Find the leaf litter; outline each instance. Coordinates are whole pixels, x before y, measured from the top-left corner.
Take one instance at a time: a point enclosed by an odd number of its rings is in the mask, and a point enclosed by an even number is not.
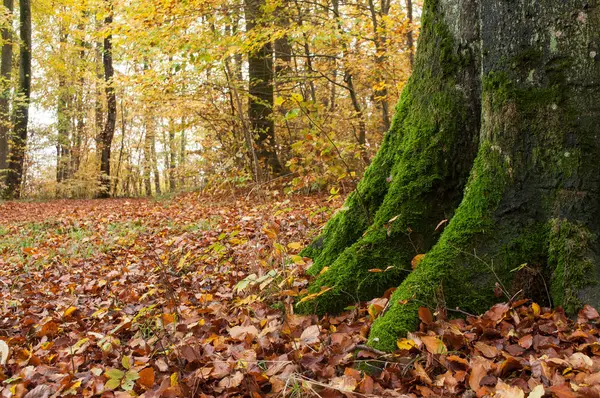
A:
[[[2,397],[100,396],[105,397],[270,397],[293,396],[343,397],[358,396],[414,397],[454,396],[467,397],[600,397],[600,314],[587,305],[575,320],[568,319],[562,310],[545,308],[526,300],[496,305],[482,316],[448,320],[443,312],[420,308],[420,329],[398,340],[398,351],[388,354],[364,346],[372,321],[385,312],[391,292],[368,303],[359,303],[338,316],[302,316],[293,313],[294,298],[304,293],[309,279],[304,273],[311,261],[297,255],[329,217],[332,205],[322,196],[294,196],[287,199],[251,200],[244,196],[212,197],[189,194],[167,201],[128,199],[0,204],[0,292],[2,299],[0,326],[0,393]]]

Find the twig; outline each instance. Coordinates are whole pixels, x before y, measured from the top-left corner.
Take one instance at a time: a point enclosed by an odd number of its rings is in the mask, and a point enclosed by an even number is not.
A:
[[[472,314],[460,309],[459,307],[454,308],[456,309],[447,308],[448,311],[457,312],[467,316],[476,317],[476,315]]]
[[[390,354],[380,350],[374,348],[367,345],[361,344],[359,344],[355,346],[355,349],[362,350],[366,351],[371,352],[380,356],[389,356]]]

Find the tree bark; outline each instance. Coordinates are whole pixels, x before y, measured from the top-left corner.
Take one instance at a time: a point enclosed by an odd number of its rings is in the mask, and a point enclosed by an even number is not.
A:
[[[57,154],[57,163],[56,182],[61,183],[70,177],[71,155],[70,151],[71,147],[69,136],[70,119],[69,114],[70,97],[67,85],[67,77],[64,72],[60,72],[58,78],[57,120],[57,140],[56,144]],[[61,54],[65,54],[68,35],[65,29],[61,27],[60,38],[60,50]],[[66,64],[66,59],[63,59],[64,64]]]
[[[413,26],[413,7],[412,0],[406,0],[406,15],[409,25],[408,29],[406,33],[406,42],[409,58],[409,62],[412,69],[414,62],[414,49]]]
[[[23,178],[24,163],[27,143],[27,139],[29,114],[29,104],[31,88],[31,45],[32,41],[31,22],[31,5],[30,0],[20,0],[19,4],[20,24],[19,30],[20,42],[19,77],[18,97],[14,105],[14,131],[11,144],[8,165],[8,172],[6,178],[6,192],[5,196],[11,198],[19,198],[21,194],[21,185]]]
[[[158,162],[156,148],[156,123],[152,115],[149,120],[150,124],[150,129],[152,133],[150,144],[151,165],[153,170],[155,191],[155,195],[161,195],[160,174],[158,168]]]
[[[382,128],[384,132],[388,130],[390,126],[390,121],[388,95],[387,82],[385,75],[384,66],[387,56],[387,39],[382,25],[384,20],[389,14],[390,6],[390,0],[381,0],[379,9],[376,8],[374,0],[369,0],[369,8],[371,16],[373,34],[376,52],[375,55],[375,63],[377,67],[375,72],[378,80],[376,83],[378,88],[374,90],[374,100],[379,103],[381,107],[382,117]]]
[[[113,79],[114,75],[112,41],[112,33],[107,33],[103,42],[103,59],[105,90],[105,94],[107,105],[107,114],[100,141],[101,150],[100,169],[100,188],[99,197],[110,197],[110,175],[111,147],[116,125],[117,109],[116,96]],[[108,13],[104,22],[105,26],[110,29],[113,21],[113,5],[110,0],[107,2],[108,8]]]
[[[176,179],[175,170],[177,166],[176,161],[175,131],[176,125],[174,118],[169,118],[168,144],[168,154],[165,156],[168,156],[168,166],[169,188],[169,192],[175,192],[176,188]]]
[[[389,310],[372,325],[369,343],[382,350],[394,350],[397,337],[418,327],[418,307],[460,308],[471,313],[481,312],[498,299],[493,290],[497,283],[508,297],[518,292],[541,303],[563,306],[571,315],[585,303],[600,305],[600,251],[600,166],[596,160],[600,154],[597,130],[600,123],[600,59],[595,38],[600,28],[600,8],[570,0],[516,1],[508,3],[471,0],[433,0],[425,4],[414,72],[402,95],[390,132],[358,189],[367,204],[378,209],[372,223],[361,214],[358,194],[351,195],[345,207],[329,224],[322,237],[304,251],[315,258],[314,273],[330,266],[312,285],[309,292],[318,292],[324,286],[333,288],[315,300],[313,307],[299,306],[302,310],[336,311],[349,302],[348,295],[358,300],[374,297],[388,287],[400,284],[390,300]],[[411,267],[412,256],[426,253],[421,262]],[[469,167],[470,176],[459,204],[460,192]],[[372,192],[377,192],[382,204],[377,206]],[[380,268],[383,272],[368,273],[368,268]],[[438,240],[437,232],[450,219]],[[390,176],[386,193],[384,176]]]
[[[12,65],[12,55],[13,51],[12,34],[12,26],[8,25],[2,29],[1,33],[3,42],[0,67],[0,161],[0,187],[4,180],[5,171],[8,165],[10,122],[9,124]],[[12,0],[4,0],[4,5],[11,17],[14,5]]]
[[[259,176],[254,176],[260,181],[267,181],[270,175],[277,175],[281,173],[282,167],[277,155],[274,122],[272,116],[274,101],[273,76],[273,50],[271,42],[266,42],[256,51],[249,54],[248,59],[249,91],[249,117],[251,124],[251,130],[257,150]],[[261,8],[265,5],[264,0],[245,0],[246,28],[249,33],[255,27],[262,14]]]
[[[347,90],[350,96],[354,111],[358,120],[358,127],[359,133],[357,137],[357,142],[360,146],[361,156],[365,164],[369,164],[369,158],[365,148],[366,140],[366,124],[364,118],[364,113],[354,86],[352,73],[345,59],[345,55],[347,51],[345,42],[342,46],[342,59],[344,59],[344,73],[343,79]],[[342,20],[339,9],[340,0],[332,0],[332,10],[337,22],[337,27],[340,35],[343,33]]]

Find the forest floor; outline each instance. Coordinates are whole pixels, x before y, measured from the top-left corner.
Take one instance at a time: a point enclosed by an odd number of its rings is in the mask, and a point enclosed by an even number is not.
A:
[[[587,306],[576,320],[568,320],[561,311],[542,308],[526,300],[493,306],[484,316],[447,321],[443,311],[420,310],[421,329],[398,341],[399,352],[387,355],[364,346],[371,322],[385,310],[387,297],[351,307],[342,315],[327,317],[294,315],[292,304],[307,285],[309,278],[303,273],[311,261],[297,255],[342,202],[325,196],[270,196],[253,193],[217,197],[188,194],[165,200],[119,199],[0,203],[0,396],[40,398],[55,396],[153,397],[372,396],[456,396],[543,397],[600,396],[600,346],[597,311]]]

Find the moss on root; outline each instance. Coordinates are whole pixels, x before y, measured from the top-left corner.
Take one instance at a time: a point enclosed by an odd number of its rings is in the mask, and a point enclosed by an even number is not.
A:
[[[465,190],[465,196],[455,215],[444,232],[440,240],[427,254],[420,264],[402,283],[392,296],[390,309],[385,315],[374,322],[368,343],[379,349],[390,351],[394,349],[398,337],[418,326],[417,310],[419,306],[435,306],[436,292],[440,287],[444,288],[443,296],[448,300],[447,305],[457,306],[467,310],[482,310],[493,300],[492,289],[488,289],[494,282],[489,277],[491,264],[486,263],[470,253],[467,248],[493,230],[494,224],[493,214],[500,201],[505,187],[509,179],[505,162],[500,153],[488,143],[484,143],[476,160],[469,184]]]
[[[549,264],[554,268],[550,291],[555,304],[563,307],[569,313],[573,314],[584,304],[581,299],[580,292],[587,287],[597,285],[597,278],[594,278],[595,270],[593,262],[589,256],[591,247],[596,245],[597,239],[585,225],[571,223],[567,220],[553,219],[551,223],[551,231],[549,239]]]
[[[435,242],[439,235],[435,230],[439,222],[449,217],[460,200],[476,148],[476,131],[468,127],[468,105],[463,92],[458,88],[455,76],[459,64],[466,62],[456,51],[451,35],[440,16],[430,9],[425,11],[421,41],[427,45],[420,48],[414,72],[398,103],[393,124],[379,153],[359,186],[360,195],[352,194],[343,210],[331,220],[322,236],[303,253],[315,256],[314,266],[309,270],[313,275],[321,273],[309,289],[309,293],[318,293],[324,286],[332,289],[314,300],[298,306],[298,311],[323,313],[339,311],[349,304],[376,297],[392,286],[397,286],[410,272],[410,261],[416,255],[426,252]],[[360,196],[366,196],[374,219],[368,220],[359,205]],[[379,269],[385,272],[370,272],[369,269]],[[315,249],[321,243],[322,250]]]
[[[472,313],[482,312],[499,299],[493,296],[494,285],[499,282],[509,294],[516,293],[514,287],[521,283],[517,270],[522,263],[531,263],[533,269],[543,268],[545,272],[534,275],[540,279],[551,276],[550,291],[554,305],[562,305],[571,314],[581,306],[583,296],[592,302],[600,302],[599,293],[590,287],[599,279],[590,256],[598,245],[596,236],[588,231],[584,223],[568,221],[585,215],[583,202],[575,204],[583,194],[570,188],[581,184],[582,154],[576,147],[565,152],[565,143],[570,129],[577,131],[573,123],[575,111],[566,101],[565,91],[554,73],[547,84],[536,87],[519,85],[505,72],[488,73],[483,82],[482,105],[483,110],[482,143],[461,203],[441,238],[415,270],[403,282],[392,297],[389,311],[373,324],[369,341],[376,348],[389,351],[394,349],[398,337],[418,326],[417,310],[419,306],[443,305],[451,309],[457,307]],[[557,218],[555,214],[564,214],[565,218]]]

